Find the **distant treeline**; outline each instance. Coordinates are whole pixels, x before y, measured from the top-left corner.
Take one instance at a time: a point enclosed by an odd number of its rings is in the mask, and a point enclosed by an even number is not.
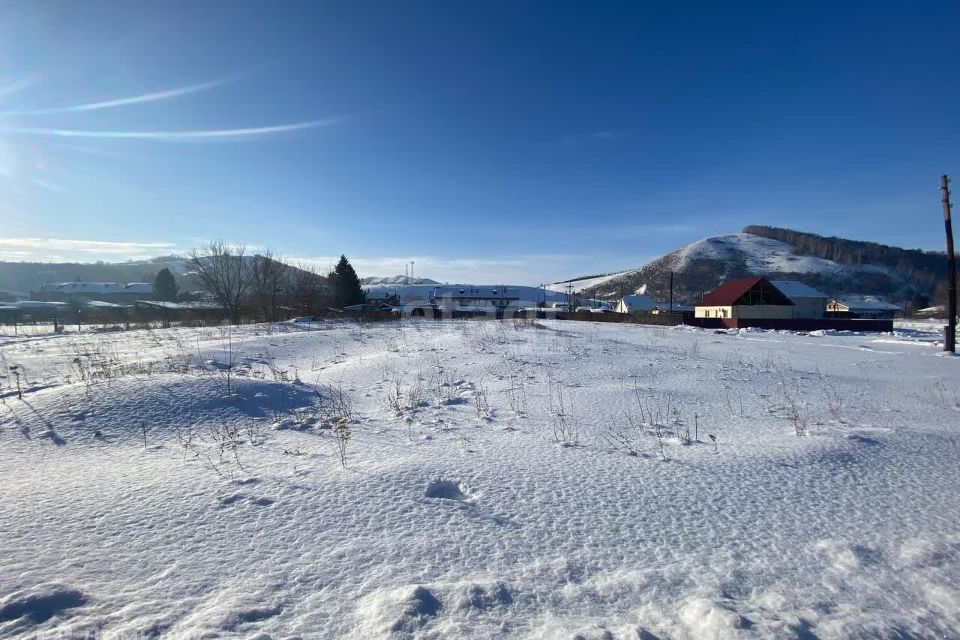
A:
[[[877,243],[822,236],[815,234],[787,229],[760,225],[752,225],[744,228],[743,232],[778,240],[792,245],[795,253],[814,256],[851,266],[870,265],[887,267],[900,277],[909,282],[919,291],[928,294],[935,292],[939,285],[946,280],[947,264],[945,253],[899,248]]]
[[[164,257],[151,260],[121,263],[62,263],[16,262],[0,261],[0,291],[14,291],[26,294],[39,287],[42,283],[79,281],[94,282],[153,282],[158,272],[166,266],[179,275],[182,267],[178,269],[178,264],[183,264],[183,258]],[[197,283],[190,281],[181,282],[182,287],[194,287]]]

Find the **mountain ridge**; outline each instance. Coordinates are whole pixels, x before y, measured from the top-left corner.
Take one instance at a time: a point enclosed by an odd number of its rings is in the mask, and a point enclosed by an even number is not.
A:
[[[608,299],[631,294],[645,287],[646,294],[665,300],[670,294],[670,274],[674,273],[674,299],[680,301],[694,301],[726,279],[756,275],[762,275],[781,280],[797,280],[822,291],[832,297],[856,294],[882,296],[896,302],[906,302],[915,294],[934,297],[946,272],[946,255],[941,253],[899,248],[875,243],[831,237],[774,227],[751,225],[739,233],[709,237],[689,243],[642,266],[589,283],[582,290],[585,295]]]

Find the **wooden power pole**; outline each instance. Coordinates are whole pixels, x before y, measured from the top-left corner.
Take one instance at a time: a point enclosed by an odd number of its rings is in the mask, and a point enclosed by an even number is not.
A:
[[[674,274],[671,270],[670,274],[669,285],[670,292],[669,290],[669,310],[672,314],[673,310],[673,292],[674,284],[673,280],[674,278]]]
[[[952,227],[949,182],[948,176],[942,175],[940,185],[945,225],[948,267],[948,323],[944,330],[945,335],[944,346],[945,351],[956,352],[957,293],[957,276]]]

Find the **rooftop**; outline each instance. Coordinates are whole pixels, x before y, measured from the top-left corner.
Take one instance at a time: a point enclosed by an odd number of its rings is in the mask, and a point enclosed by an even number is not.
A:
[[[862,300],[858,299],[841,299],[836,301],[849,309],[868,310],[901,310],[899,306],[885,301],[873,299]]]
[[[828,296],[820,291],[801,282],[792,280],[774,280],[770,282],[784,294],[791,298],[827,298]]]
[[[752,290],[756,288],[758,293],[767,295],[769,299],[765,304],[793,305],[791,301],[765,278],[761,276],[756,276],[748,278],[729,280],[722,283],[698,302],[695,306],[733,306],[743,297]]]

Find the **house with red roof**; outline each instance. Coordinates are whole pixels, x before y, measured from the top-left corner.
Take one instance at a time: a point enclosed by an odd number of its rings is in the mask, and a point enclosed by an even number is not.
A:
[[[706,295],[695,306],[695,318],[714,318],[736,320],[791,320],[794,314],[794,302],[763,276],[741,279],[727,280]]]

